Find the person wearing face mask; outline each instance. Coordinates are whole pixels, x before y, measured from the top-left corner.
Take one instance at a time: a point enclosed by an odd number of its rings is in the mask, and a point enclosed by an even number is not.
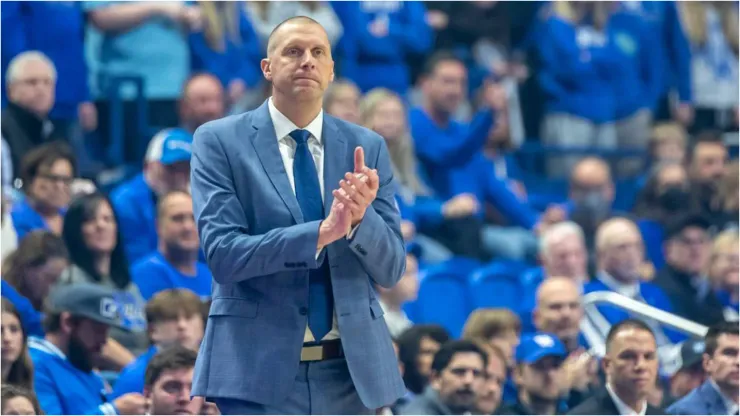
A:
[[[720,134],[713,131],[704,131],[696,136],[692,147],[688,155],[687,167],[691,184],[691,195],[692,209],[705,215],[709,216],[716,214],[712,204],[718,192],[718,187],[727,171],[728,151]]]
[[[128,260],[132,263],[157,250],[158,244],[157,228],[155,223],[157,201],[170,191],[178,190],[189,192],[190,188],[189,184],[190,162],[192,150],[192,134],[183,129],[162,129],[150,142],[146,153],[143,173],[120,185],[111,192],[111,201],[121,223],[123,235],[123,243]]]

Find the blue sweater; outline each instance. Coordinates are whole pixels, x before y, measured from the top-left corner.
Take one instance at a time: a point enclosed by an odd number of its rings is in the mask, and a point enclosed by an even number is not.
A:
[[[149,363],[159,350],[156,346],[151,346],[148,350],[126,366],[121,372],[114,386],[112,394],[110,396],[110,400],[114,400],[123,395],[129,393],[143,393],[145,381],[145,373]]]
[[[129,263],[132,264],[146,255],[156,251],[158,239],[155,226],[156,210],[155,201],[153,192],[145,181],[142,173],[118,186],[111,194],[111,200],[119,222],[119,226],[122,231],[125,249]]]
[[[191,66],[194,71],[208,72],[216,76],[226,88],[234,79],[240,79],[249,87],[254,87],[261,81],[262,77],[259,64],[263,54],[259,40],[251,24],[242,11],[239,17],[239,25],[241,38],[239,43],[235,43],[229,36],[225,36],[225,52],[214,51],[209,45],[202,31],[190,35],[189,40],[191,55]]]
[[[425,7],[421,2],[375,1],[346,2],[332,1],[331,3],[344,28],[344,35],[339,44],[338,50],[342,63],[342,76],[353,80],[363,92],[376,87],[385,87],[402,95],[406,94],[410,84],[410,77],[406,61],[409,54],[424,54],[432,48],[433,34],[425,19]],[[388,35],[376,38],[369,30],[369,25],[377,18],[384,19],[388,18]]]
[[[143,298],[148,301],[157,293],[164,290],[177,288],[188,289],[204,299],[210,298],[211,292],[212,276],[210,270],[206,264],[199,262],[196,265],[196,276],[186,276],[174,268],[164,257],[161,253],[157,251],[145,256],[132,266],[131,273],[134,281],[138,287]]]
[[[45,333],[42,324],[42,314],[34,308],[30,301],[15,290],[16,289],[4,280],[0,280],[0,295],[14,305],[20,316],[21,323],[28,336],[43,337]]]
[[[87,373],[73,366],[59,349],[48,341],[38,338],[29,338],[29,350],[34,369],[34,390],[37,396],[41,408],[45,414],[54,415],[117,415],[118,411],[113,404],[108,402],[107,395],[110,393],[104,381],[98,373],[94,371]]]
[[[537,32],[538,38],[537,46],[542,65],[537,77],[546,96],[546,112],[551,113],[562,113],[579,117],[597,123],[611,122],[615,120],[615,101],[612,83],[616,76],[618,57],[613,43],[608,41],[608,36],[599,37],[594,34],[593,28],[586,26],[577,27],[566,21],[554,16],[546,20]]]
[[[80,103],[91,100],[88,85],[88,73],[84,53],[84,35],[85,21],[81,2],[53,1],[26,2],[8,1],[1,4],[2,22],[1,30],[2,42],[2,75],[4,80],[7,67],[11,59],[23,51],[36,50],[42,52],[50,58],[56,67],[57,77],[55,105],[51,113],[51,117],[67,120],[77,120],[77,108]]]

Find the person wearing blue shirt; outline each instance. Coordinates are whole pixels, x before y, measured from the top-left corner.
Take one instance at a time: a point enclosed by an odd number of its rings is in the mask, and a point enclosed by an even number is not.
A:
[[[143,173],[122,184],[111,193],[111,200],[122,230],[127,260],[132,264],[147,255],[157,250],[158,244],[155,220],[157,198],[173,190],[187,190],[189,186],[189,178],[192,135],[183,129],[165,129],[152,138],[147,151]]]
[[[165,289],[183,288],[188,289],[205,299],[210,298],[211,293],[212,275],[207,265],[198,261],[200,244],[193,214],[192,198],[186,191],[173,191],[160,198],[156,222],[159,245],[158,251],[146,256],[132,266],[132,276],[145,300],[149,300],[157,293]]]
[[[146,399],[140,394],[132,392],[113,401],[108,401],[109,388],[94,368],[94,363],[99,357],[107,340],[109,327],[123,327],[112,291],[97,285],[85,284],[59,285],[49,296],[46,311],[48,315],[45,338],[29,338],[29,350],[34,369],[34,390],[44,414],[71,415],[75,414],[89,415],[145,414]]]
[[[186,289],[173,289],[160,292],[149,301],[146,309],[148,329],[152,345],[148,350],[123,369],[116,382],[110,398],[115,399],[129,393],[144,393],[146,368],[153,357],[159,352],[173,345],[181,345],[196,352],[203,337],[204,325],[201,300],[194,293]]]

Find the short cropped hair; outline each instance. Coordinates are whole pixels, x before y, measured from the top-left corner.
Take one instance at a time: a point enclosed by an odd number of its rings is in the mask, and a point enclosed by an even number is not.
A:
[[[713,356],[718,346],[718,338],[722,335],[731,335],[738,336],[739,334],[738,321],[731,322],[723,321],[711,326],[705,336],[705,346],[704,353]]]
[[[275,46],[273,42],[273,37],[276,32],[283,26],[290,23],[295,22],[301,22],[314,24],[320,26],[323,30],[323,26],[317,21],[307,16],[295,16],[287,19],[275,26],[268,37],[267,48],[266,52],[268,57],[274,50]]]
[[[474,353],[479,355],[482,359],[484,369],[488,364],[488,357],[486,352],[473,341],[465,340],[454,340],[446,343],[441,346],[440,350],[436,353],[432,363],[432,371],[438,374],[442,373],[450,364],[456,354],[463,353]]]
[[[197,356],[196,352],[182,346],[178,345],[166,349],[155,355],[147,366],[144,379],[146,387],[151,387],[156,383],[165,371],[177,370],[194,368],[196,362]]]
[[[606,340],[606,347],[607,351],[611,348],[611,344],[616,336],[623,331],[632,329],[641,330],[648,332],[655,340],[655,336],[652,330],[647,324],[642,321],[638,319],[633,318],[629,318],[622,321],[612,326],[609,331]]]

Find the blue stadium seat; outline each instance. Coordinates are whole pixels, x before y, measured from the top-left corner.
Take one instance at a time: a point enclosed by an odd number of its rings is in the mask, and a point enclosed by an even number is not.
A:
[[[521,280],[522,275],[530,266],[524,262],[506,261],[497,261],[489,265],[474,272],[471,277],[470,290],[470,296],[473,302],[474,308],[506,308],[516,311],[519,309],[519,304],[523,298],[523,286]]]

